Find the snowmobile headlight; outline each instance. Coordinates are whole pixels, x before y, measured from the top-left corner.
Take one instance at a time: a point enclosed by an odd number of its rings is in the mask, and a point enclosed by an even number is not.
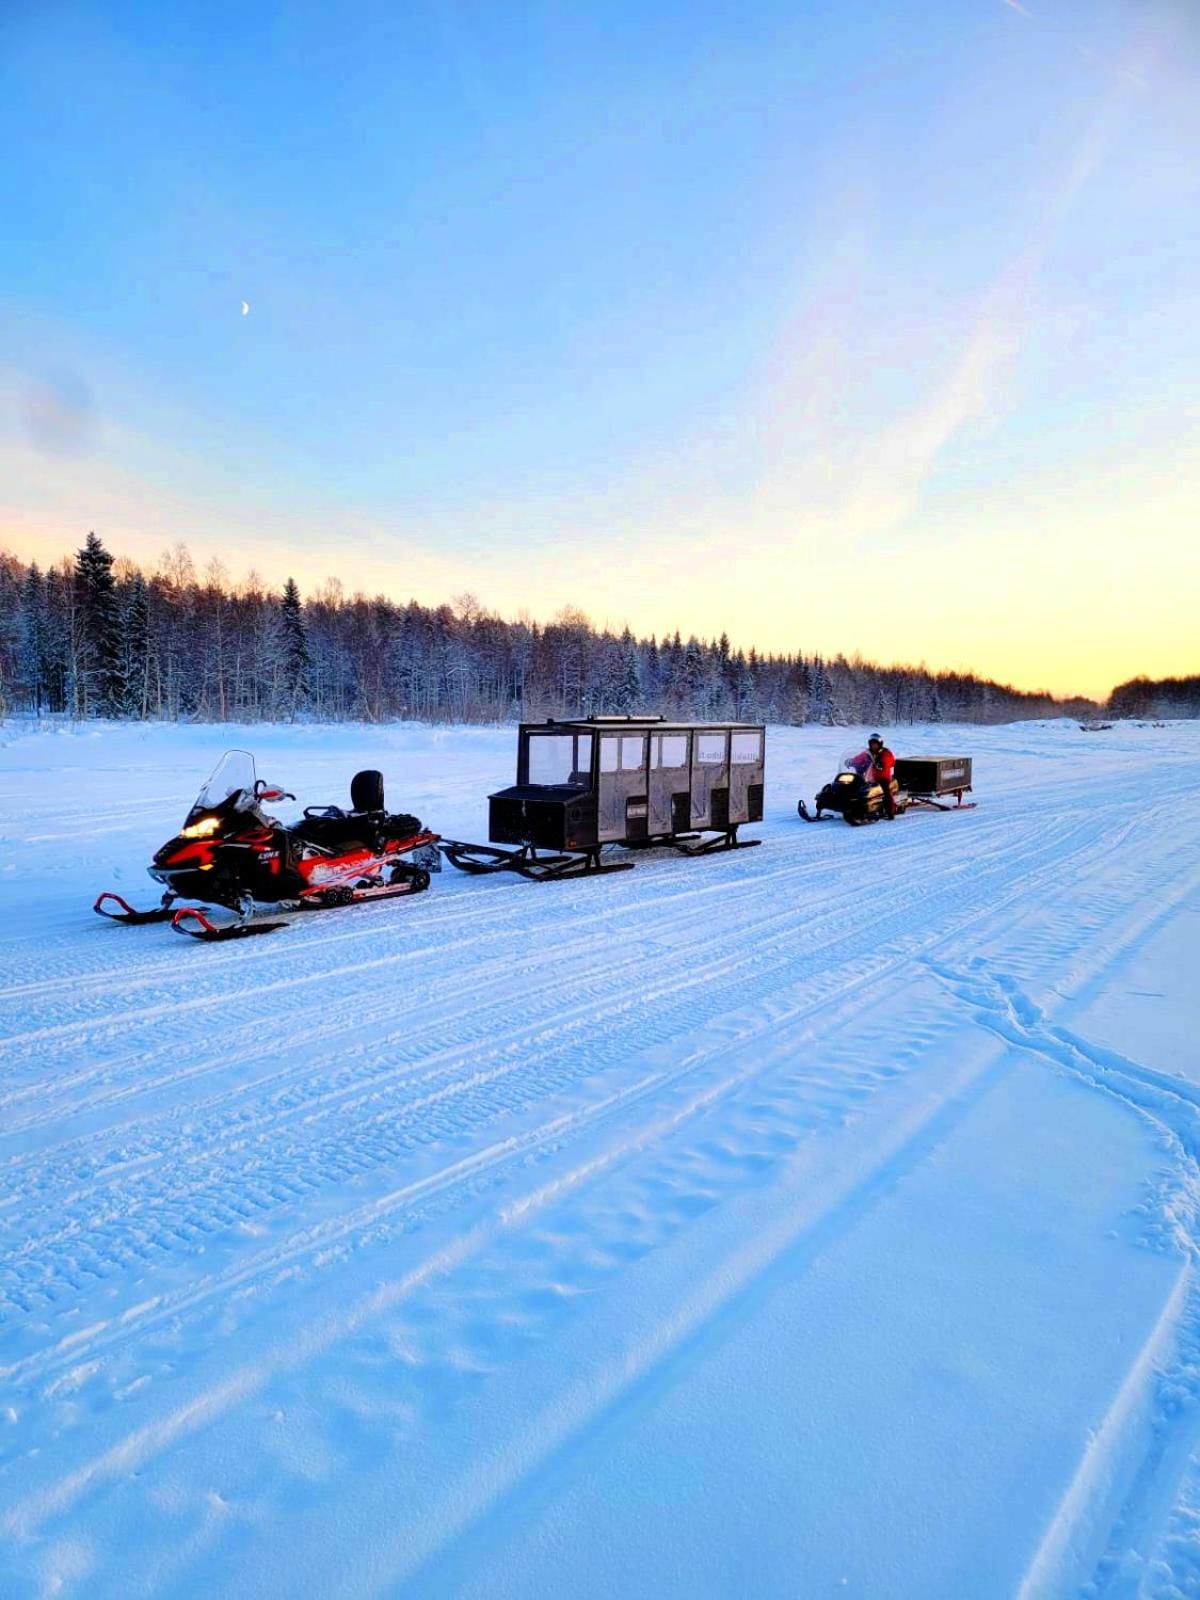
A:
[[[180,837],[186,839],[198,839],[208,837],[217,831],[219,824],[219,819],[215,816],[208,816],[185,828],[181,832]]]

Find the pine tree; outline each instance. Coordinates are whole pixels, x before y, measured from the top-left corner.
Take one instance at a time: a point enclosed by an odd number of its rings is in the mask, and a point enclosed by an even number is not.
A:
[[[707,714],[706,672],[703,648],[695,636],[690,636],[686,645],[684,662],[685,702],[687,714],[703,719]]]
[[[84,546],[77,552],[75,566],[77,620],[75,672],[80,709],[84,715],[116,715],[121,709],[120,626],[112,557],[94,532],[89,532]]]
[[[884,688],[877,676],[865,690],[862,698],[865,709],[863,720],[875,728],[887,726],[891,719]]]
[[[689,710],[688,693],[687,658],[681,639],[680,632],[676,630],[668,645],[664,647],[663,653],[666,663],[666,679],[665,688],[670,710],[676,714],[687,714]]]
[[[846,726],[846,717],[836,698],[832,682],[821,656],[814,659],[811,675],[810,703],[812,719],[823,726]]]
[[[148,715],[149,695],[149,604],[145,577],[137,571],[130,582],[124,601],[121,633],[122,647],[120,671],[120,710],[125,717],[143,719]]]
[[[10,704],[15,705],[22,691],[18,664],[21,652],[22,630],[21,599],[24,575],[16,561],[0,552],[0,718],[7,714]]]
[[[272,655],[276,674],[276,704],[288,720],[294,720],[298,710],[304,706],[308,695],[310,662],[301,600],[295,580],[288,577],[278,608]]]
[[[626,626],[621,635],[617,651],[612,710],[618,714],[629,715],[639,710],[642,693],[637,648],[630,629]]]
[[[928,720],[932,723],[939,724],[944,721],[944,716],[939,686],[937,679],[930,679],[930,688],[928,712]]]
[[[47,600],[45,584],[37,564],[32,563],[21,587],[19,615],[18,670],[19,678],[31,709],[40,717],[45,704],[47,687],[45,669],[45,659],[47,643]]]
[[[743,720],[754,721],[762,720],[762,710],[759,691],[760,681],[760,661],[756,650],[751,646],[740,674],[738,689],[737,715]]]
[[[73,565],[68,558],[56,568],[48,569],[44,575],[45,606],[42,639],[42,673],[46,696],[46,710],[52,713],[63,713],[72,707],[70,617],[74,607],[74,580]]]
[[[666,698],[666,675],[668,668],[667,656],[652,635],[648,643],[637,641],[639,666],[642,688],[642,703],[644,707],[664,711]]]
[[[808,665],[802,655],[797,657],[791,676],[786,703],[785,715],[788,721],[795,725],[803,725],[814,717],[812,682]]]

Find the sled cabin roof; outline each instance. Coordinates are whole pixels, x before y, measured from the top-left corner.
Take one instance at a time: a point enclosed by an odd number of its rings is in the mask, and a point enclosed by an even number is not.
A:
[[[537,722],[524,722],[519,725],[519,733],[572,732],[618,732],[623,731],[678,732],[765,731],[765,723],[734,720],[695,721],[666,719],[658,715],[633,715],[629,716],[600,716],[583,718],[547,719]]]

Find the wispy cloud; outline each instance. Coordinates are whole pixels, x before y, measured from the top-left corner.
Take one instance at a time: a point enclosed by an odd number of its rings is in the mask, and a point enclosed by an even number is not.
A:
[[[861,216],[851,234],[859,241],[852,253],[840,242],[830,247],[830,271],[816,274],[803,299],[788,354],[792,372],[776,375],[773,393],[766,399],[772,447],[756,491],[756,519],[764,537],[780,550],[804,537],[876,544],[902,527],[918,509],[929,482],[949,448],[970,430],[998,418],[1015,403],[1012,385],[1018,360],[1036,322],[1041,300],[1039,282],[1045,260],[1077,200],[1116,139],[1141,75],[1131,68],[1110,78],[1085,129],[1066,153],[1029,234],[981,292],[973,308],[945,305],[922,326],[910,306],[907,341],[877,312],[878,294],[870,291],[869,226]],[[892,393],[910,392],[872,426],[865,423],[880,368],[906,375],[892,385]],[[936,360],[956,329],[958,347]],[[1029,15],[1017,0],[1006,0],[1015,9]]]

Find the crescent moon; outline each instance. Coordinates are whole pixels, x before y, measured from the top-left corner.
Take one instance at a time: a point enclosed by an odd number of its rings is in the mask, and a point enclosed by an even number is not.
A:
[[[241,303],[241,314],[244,316],[248,315],[250,308],[249,303],[244,300]]]

